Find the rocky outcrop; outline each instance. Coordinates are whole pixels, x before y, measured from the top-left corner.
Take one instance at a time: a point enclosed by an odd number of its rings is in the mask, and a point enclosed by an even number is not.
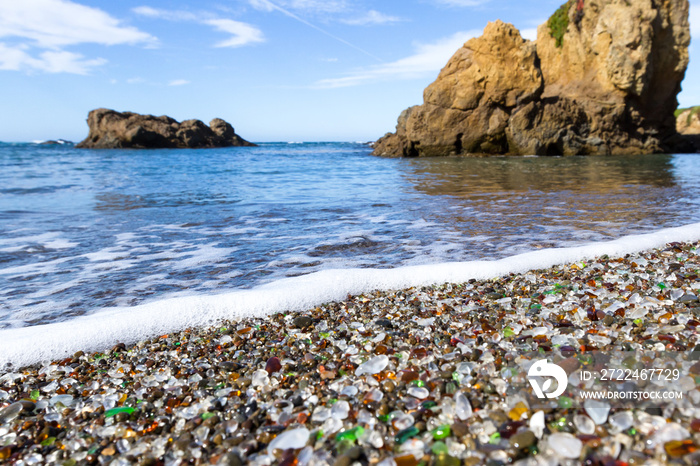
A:
[[[584,154],[626,154],[668,151],[680,144],[673,113],[677,105],[676,97],[688,63],[689,28],[687,0],[571,0],[562,6],[549,21],[539,27],[537,42],[525,41],[514,26],[498,21],[488,24],[481,37],[469,40],[450,60],[438,77],[424,92],[424,104],[406,109],[399,117],[396,132],[387,134],[375,143],[374,155],[395,156],[425,156],[459,154],[565,155]]]
[[[142,115],[130,112],[118,112],[108,109],[97,109],[90,112],[88,116],[89,136],[75,147],[82,148],[204,148],[239,146],[256,146],[237,135],[230,124],[218,118],[211,121],[209,127],[199,120],[187,120],[180,123],[170,117],[162,116]]]
[[[676,129],[680,136],[680,142],[676,151],[679,152],[700,152],[700,106],[693,107],[676,110]]]
[[[676,128],[679,134],[686,135],[700,135],[700,106],[696,106],[690,108],[680,109],[676,111]]]

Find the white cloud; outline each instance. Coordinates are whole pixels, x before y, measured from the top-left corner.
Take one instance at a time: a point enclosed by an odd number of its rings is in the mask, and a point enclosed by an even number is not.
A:
[[[358,26],[383,24],[401,21],[401,18],[396,17],[387,15],[384,14],[375,10],[371,10],[363,16],[356,18],[352,19],[340,20],[344,23],[350,25],[360,25]]]
[[[185,85],[190,84],[190,81],[182,79],[175,79],[177,80],[173,80],[168,83],[169,86],[181,86]]]
[[[147,6],[140,6],[132,9],[132,12],[138,15],[152,18],[163,19],[171,21],[195,21],[200,18],[195,14],[187,11],[175,10],[168,10],[158,9]]]
[[[42,48],[56,48],[83,43],[93,43],[106,45],[148,43],[155,40],[152,36],[135,28],[121,25],[119,21],[101,10],[64,0],[2,0],[0,4],[0,37],[17,37],[29,40],[35,45]]]
[[[103,58],[86,58],[81,54],[64,50],[65,47],[88,43],[104,45],[131,44],[152,44],[157,41],[154,37],[135,28],[122,25],[119,21],[100,9],[85,6],[66,0],[28,0],[14,1],[1,0],[0,5],[0,38],[8,39],[11,44],[0,43],[0,69],[31,72],[87,74],[94,68],[107,63]]]
[[[27,51],[28,47],[21,45],[12,47],[0,42],[0,70],[23,71],[27,72],[70,73],[83,75],[87,74],[95,67],[105,64],[106,60],[100,58],[94,59],[86,59],[83,55],[66,51],[56,50],[50,50],[42,52],[37,57],[30,55]]]
[[[393,62],[367,68],[340,78],[325,79],[316,82],[314,87],[321,88],[334,88],[354,86],[381,80],[396,79],[410,79],[420,77],[439,71],[447,62],[452,55],[469,39],[481,35],[482,30],[471,30],[456,33],[449,37],[443,38],[433,43],[416,45],[414,54]]]
[[[38,61],[30,56],[20,47],[9,47],[2,43],[0,43],[0,69],[5,70],[10,70],[19,71],[27,68],[36,70]]]
[[[51,73],[61,73],[88,74],[92,68],[100,66],[108,62],[103,58],[88,59],[84,59],[83,55],[66,51],[47,51],[40,54],[39,58],[42,61],[41,70]]]
[[[249,24],[228,19],[215,19],[205,21],[205,23],[214,27],[218,30],[233,35],[227,40],[221,41],[214,46],[218,47],[239,47],[251,43],[264,42],[265,38],[261,30]]]
[[[274,4],[273,4],[267,0],[249,0],[249,4],[254,8],[261,11],[271,12],[275,10],[276,9]]]
[[[209,13],[200,13],[196,14],[188,11],[158,9],[147,6],[142,6],[131,9],[133,12],[141,16],[166,20],[171,21],[188,21],[201,23],[215,28],[216,30],[230,34],[234,37],[217,43],[214,47],[240,47],[248,44],[265,41],[264,35],[261,30],[250,24],[233,20],[217,18]]]

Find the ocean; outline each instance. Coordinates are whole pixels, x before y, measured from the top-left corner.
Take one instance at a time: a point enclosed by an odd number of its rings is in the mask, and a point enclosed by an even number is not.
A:
[[[532,251],[551,251],[547,257],[568,257],[561,248],[591,247],[626,237],[657,232],[656,241],[677,226],[687,238],[700,229],[700,169],[698,155],[657,155],[618,157],[528,157],[389,159],[372,157],[368,145],[356,143],[264,143],[258,147],[196,150],[79,150],[69,146],[45,146],[34,144],[0,144],[0,337],[26,352],[30,349],[17,342],[55,335],[42,357],[72,350],[77,345],[95,345],[144,337],[188,325],[196,325],[255,312],[264,313],[317,304],[352,292],[462,277],[450,274],[455,262],[483,266],[483,261],[507,260]],[[627,239],[629,247],[645,243]]]

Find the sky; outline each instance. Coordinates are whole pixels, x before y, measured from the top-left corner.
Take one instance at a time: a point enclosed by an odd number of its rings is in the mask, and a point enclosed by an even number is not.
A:
[[[15,142],[64,138],[78,142],[88,134],[86,119],[89,110],[102,107],[172,117],[178,120],[197,118],[207,123],[216,117],[228,120],[242,137],[252,141],[371,141],[394,129],[401,110],[422,103],[422,90],[432,82],[450,57],[468,38],[480,36],[487,22],[498,19],[515,24],[526,38],[535,39],[537,29],[563,0],[239,0],[122,0],[114,2],[81,0],[0,0],[0,141]],[[700,104],[700,46],[691,45],[691,60],[679,99],[681,107]],[[700,0],[691,0],[691,36],[700,38]]]

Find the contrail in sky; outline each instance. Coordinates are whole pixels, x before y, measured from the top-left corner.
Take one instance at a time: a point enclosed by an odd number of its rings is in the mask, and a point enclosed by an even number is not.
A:
[[[368,51],[361,48],[329,32],[309,22],[287,10],[273,3],[269,0],[257,0],[253,3],[263,4],[271,9],[276,10],[300,22],[305,25],[314,29],[338,41],[363,53],[371,57],[380,62],[384,62],[385,61]]]

